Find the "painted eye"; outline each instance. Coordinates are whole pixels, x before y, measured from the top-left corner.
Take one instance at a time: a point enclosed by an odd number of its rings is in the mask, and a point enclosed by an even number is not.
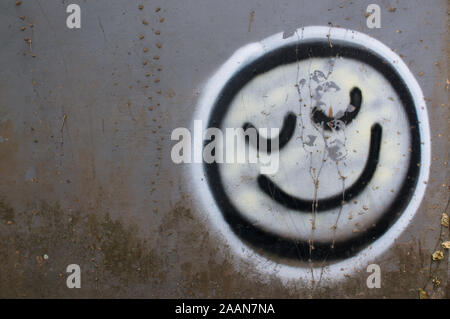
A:
[[[358,87],[354,87],[350,92],[350,102],[346,110],[342,113],[334,116],[331,114],[327,115],[317,106],[314,107],[312,111],[312,121],[321,126],[326,130],[330,130],[334,129],[338,130],[342,128],[343,125],[347,125],[351,123],[355,118],[358,114],[360,110],[362,102],[362,95],[361,91]]]
[[[279,142],[279,146],[278,150],[283,148],[291,139],[295,131],[297,121],[296,116],[293,112],[290,112],[285,116],[282,127],[278,136]],[[247,122],[243,126],[244,131],[247,131],[249,129],[256,129],[256,145],[251,145],[259,151],[260,143],[264,143],[267,147],[266,148],[268,154],[270,154],[272,150],[272,137],[266,140],[266,139],[260,136],[258,131],[253,124]],[[251,144],[253,143],[246,134],[246,142]]]

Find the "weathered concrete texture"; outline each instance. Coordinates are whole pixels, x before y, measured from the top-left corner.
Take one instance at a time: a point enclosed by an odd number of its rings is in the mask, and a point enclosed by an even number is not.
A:
[[[108,0],[80,2],[82,10],[82,29],[70,31],[65,25],[67,1],[24,0],[20,6],[9,0],[0,3],[0,205],[0,297],[290,297],[294,298],[361,297],[418,297],[418,288],[424,288],[434,297],[448,297],[448,250],[441,262],[430,262],[441,232],[443,238],[449,238],[448,229],[440,228],[440,215],[446,209],[449,193],[448,163],[449,155],[448,55],[448,1],[379,1],[382,11],[382,29],[367,29],[364,14],[369,1],[208,1],[130,1]],[[367,274],[364,269],[339,283],[328,283],[311,291],[298,282],[282,283],[277,276],[262,276],[243,260],[236,258],[198,213],[198,206],[189,196],[194,191],[185,177],[188,166],[175,166],[170,160],[170,134],[175,127],[189,127],[202,84],[237,48],[281,31],[290,31],[307,25],[328,25],[329,21],[334,25],[361,31],[380,40],[400,54],[417,78],[427,99],[432,135],[432,159],[431,176],[425,198],[412,224],[389,251],[377,261],[382,269],[382,289],[366,288]],[[78,263],[82,270],[82,289],[66,288],[66,265]],[[434,275],[440,280],[440,286],[432,287]]]

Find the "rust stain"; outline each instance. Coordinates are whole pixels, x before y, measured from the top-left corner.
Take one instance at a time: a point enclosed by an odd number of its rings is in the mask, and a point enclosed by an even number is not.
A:
[[[250,298],[330,298],[339,296],[346,298],[417,297],[417,291],[413,287],[428,273],[420,266],[418,246],[413,243],[396,245],[391,260],[398,267],[390,272],[383,272],[382,282],[395,282],[395,285],[387,285],[380,289],[367,289],[365,283],[367,276],[364,270],[348,277],[345,285],[320,286],[313,290],[297,286],[288,287],[276,278],[261,278],[251,268],[243,265],[245,276],[234,267],[237,262],[230,254],[217,252],[217,241],[200,222],[185,200],[179,202],[171,209],[164,212],[156,233],[149,237],[139,235],[139,225],[134,223],[127,225],[120,219],[114,219],[107,212],[74,210],[65,210],[56,205],[50,205],[42,201],[38,208],[17,212],[5,202],[0,201],[0,216],[14,216],[14,224],[0,223],[0,241],[9,244],[0,246],[0,256],[4,262],[0,266],[0,297],[5,298],[23,297],[28,298],[57,297],[135,297]],[[82,289],[67,290],[65,268],[70,263],[78,263],[82,270]],[[179,253],[192,251],[195,246],[195,254]]]
[[[248,32],[251,32],[251,26],[253,22],[254,18],[255,11],[253,10],[251,10],[250,13],[249,17]]]

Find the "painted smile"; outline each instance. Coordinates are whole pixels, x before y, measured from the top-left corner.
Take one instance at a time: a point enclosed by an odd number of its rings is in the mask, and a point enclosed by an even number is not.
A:
[[[377,123],[372,126],[371,131],[371,139],[368,157],[363,171],[357,180],[349,187],[341,193],[341,194],[315,201],[302,199],[288,194],[284,191],[269,178],[264,175],[259,175],[257,181],[259,186],[264,193],[278,203],[286,207],[287,208],[303,212],[310,212],[314,204],[316,212],[328,210],[341,206],[344,203],[354,198],[360,194],[370,182],[376,170],[378,162],[382,136],[382,127]]]

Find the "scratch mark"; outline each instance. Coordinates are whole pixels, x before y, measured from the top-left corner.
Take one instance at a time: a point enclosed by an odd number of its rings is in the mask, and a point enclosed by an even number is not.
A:
[[[254,19],[254,17],[255,11],[253,10],[251,10],[249,18],[248,31],[249,32],[251,32],[251,26]]]
[[[62,123],[60,128],[61,138],[61,147],[62,147],[64,143],[64,139],[63,130],[66,122],[67,116],[65,113],[63,116]]]
[[[105,33],[104,28],[101,21],[100,16],[98,16],[98,18],[99,26],[102,32],[104,39],[104,40],[106,44],[107,40]]]
[[[332,25],[330,22],[330,25],[329,32],[327,36],[330,48],[334,48],[333,47],[331,40],[331,31]]]

